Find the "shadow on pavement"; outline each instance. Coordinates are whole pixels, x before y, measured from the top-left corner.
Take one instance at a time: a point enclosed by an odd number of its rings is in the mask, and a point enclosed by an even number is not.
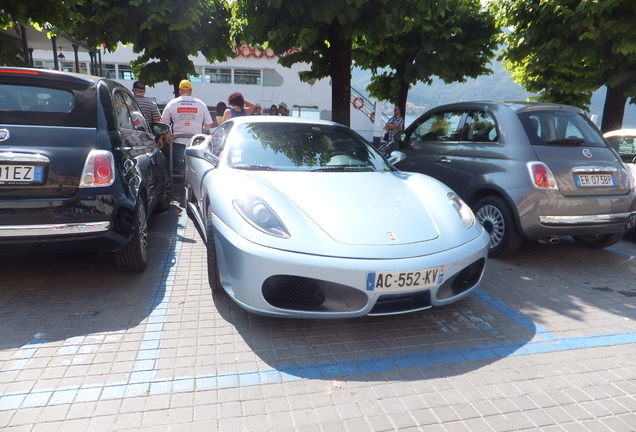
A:
[[[331,376],[348,376],[349,380],[358,378],[363,380],[386,379],[386,373],[397,373],[397,379],[408,368],[419,366],[440,366],[439,372],[446,376],[464,373],[466,368],[475,369],[498,360],[520,349],[537,336],[537,330],[532,322],[521,316],[513,316],[507,311],[496,310],[491,303],[498,303],[481,290],[477,294],[447,306],[419,312],[391,316],[328,320],[302,320],[261,317],[244,311],[223,292],[213,294],[218,313],[233,326],[257,356],[272,368],[288,375],[306,378],[325,378]]]
[[[175,263],[174,251],[176,226],[180,210],[174,203],[167,212],[152,216],[149,221],[150,256],[147,269],[140,274],[125,273],[118,270],[111,254],[80,253],[3,256],[0,266],[0,340],[0,350],[21,347],[34,341],[55,341],[93,333],[114,332],[137,326],[158,305],[165,294],[166,275]]]

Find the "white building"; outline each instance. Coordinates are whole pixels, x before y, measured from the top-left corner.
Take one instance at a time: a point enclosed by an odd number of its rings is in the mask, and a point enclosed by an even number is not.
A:
[[[247,99],[255,103],[261,103],[264,113],[268,113],[270,106],[285,102],[292,116],[319,118],[330,120],[332,110],[330,78],[326,78],[310,83],[300,81],[299,73],[309,69],[308,65],[298,63],[289,68],[281,66],[278,62],[279,56],[271,52],[260,52],[247,46],[237,47],[237,57],[210,65],[203,56],[191,57],[199,76],[188,77],[193,85],[193,96],[203,100],[213,112],[218,102],[226,102],[230,94],[238,91]],[[131,89],[135,79],[129,63],[139,55],[134,53],[131,46],[120,46],[115,52],[100,52],[101,75],[116,80]],[[371,142],[374,136],[382,136],[381,124],[375,124],[375,103],[352,89],[351,127]],[[171,83],[163,82],[147,88],[146,96],[152,98],[161,107],[174,97],[174,91]],[[65,47],[60,44],[57,56],[60,68],[67,71],[75,71],[75,54],[71,46]],[[56,65],[49,50],[34,50],[33,54],[34,66],[53,69]],[[80,72],[89,73],[91,61],[88,52],[78,52]],[[283,55],[293,55],[293,49]],[[378,121],[383,117],[378,114]]]

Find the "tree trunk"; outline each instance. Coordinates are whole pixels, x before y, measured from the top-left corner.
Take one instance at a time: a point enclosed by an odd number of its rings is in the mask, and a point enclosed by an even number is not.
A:
[[[175,98],[179,96],[179,86],[181,79],[179,76],[173,76],[171,80],[173,85],[173,91]]]
[[[330,30],[329,43],[330,41],[330,54],[331,60],[330,69],[330,73],[332,81],[332,120],[346,126],[350,126],[351,97],[351,66],[352,60],[351,41],[341,36],[340,26],[337,24],[332,24]]]
[[[409,88],[410,86],[409,82],[406,79],[406,74],[403,68],[398,67],[396,70],[396,75],[394,76],[398,79],[399,87],[398,93],[396,96],[395,105],[399,107],[401,115],[405,120],[406,114],[406,106]],[[409,126],[405,124],[404,127]]]
[[[618,87],[620,88],[610,87],[608,84],[607,88],[607,92],[604,106],[601,127],[601,131],[604,133],[614,130],[621,129],[622,127],[627,98],[624,94],[624,88]]]

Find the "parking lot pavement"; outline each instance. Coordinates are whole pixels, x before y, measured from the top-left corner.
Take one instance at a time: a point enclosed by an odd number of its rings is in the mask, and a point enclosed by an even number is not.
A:
[[[514,257],[489,261],[481,290],[468,298],[447,307],[401,315],[341,320],[297,320],[266,318],[246,313],[222,294],[212,294],[208,286],[204,244],[182,210],[177,206],[150,220],[151,255],[149,267],[143,274],[120,274],[108,255],[78,254],[43,256],[2,257],[0,287],[0,429],[7,432],[38,431],[331,431],[629,431],[636,431],[636,261],[636,241],[624,240],[609,250],[586,250],[565,239],[558,245],[524,245]]]

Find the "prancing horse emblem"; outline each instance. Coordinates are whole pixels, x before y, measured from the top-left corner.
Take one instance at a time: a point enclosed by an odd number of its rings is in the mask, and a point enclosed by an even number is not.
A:
[[[392,240],[396,240],[396,235],[395,237],[394,233],[390,232],[387,232],[388,237]]]

